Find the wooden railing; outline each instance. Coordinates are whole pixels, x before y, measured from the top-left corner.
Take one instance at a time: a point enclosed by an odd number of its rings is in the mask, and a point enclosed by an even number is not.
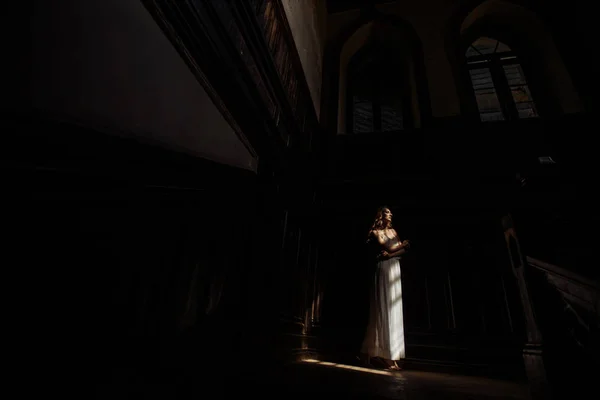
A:
[[[594,386],[594,373],[600,366],[600,314],[599,299],[600,287],[599,283],[561,267],[526,256],[525,278],[530,292],[530,303],[534,311],[535,318],[543,339],[542,347],[545,369],[554,393],[552,398],[562,398],[568,396],[578,397],[578,392],[585,392],[584,388]]]
[[[554,310],[566,317],[564,320],[574,325],[564,327],[578,346],[584,348],[594,346],[594,332],[598,333],[600,326],[600,284],[596,281],[591,280],[571,271],[531,257],[526,257],[527,262],[530,267],[541,274],[549,286],[554,289],[558,300],[555,305],[560,306],[560,310]],[[534,295],[543,295],[534,291]],[[538,299],[539,303],[545,299]]]
[[[537,259],[532,257],[526,257],[527,261],[530,266],[543,272],[549,283],[555,287],[567,301],[574,303],[590,312],[596,314],[600,319],[600,284],[596,281],[584,277],[578,274],[568,270]]]

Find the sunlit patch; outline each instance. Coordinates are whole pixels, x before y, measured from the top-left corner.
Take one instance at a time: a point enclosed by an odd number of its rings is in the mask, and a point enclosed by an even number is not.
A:
[[[349,370],[368,373],[382,375],[401,377],[401,373],[397,371],[389,371],[379,370],[368,368],[348,365],[330,362],[321,361],[313,359],[306,359],[302,362],[315,364]]]

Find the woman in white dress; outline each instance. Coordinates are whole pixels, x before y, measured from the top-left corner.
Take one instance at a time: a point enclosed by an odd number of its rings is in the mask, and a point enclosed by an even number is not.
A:
[[[405,358],[405,350],[402,299],[401,272],[399,258],[410,248],[410,241],[400,241],[397,233],[392,227],[392,214],[388,207],[381,207],[378,211],[373,225],[369,233],[368,241],[377,246],[378,252],[376,273],[372,282],[369,321],[361,352],[367,355],[368,364],[371,358],[378,358],[385,364],[388,369],[399,370],[398,361]]]

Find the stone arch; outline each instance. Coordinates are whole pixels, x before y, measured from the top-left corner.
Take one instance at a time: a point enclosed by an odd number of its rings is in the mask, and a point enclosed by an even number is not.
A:
[[[327,88],[329,100],[323,112],[327,114],[325,128],[329,134],[334,135],[342,131],[344,126],[345,104],[344,69],[351,56],[364,46],[369,33],[374,24],[385,24],[394,28],[401,37],[405,39],[410,50],[410,56],[414,64],[414,73],[419,125],[424,125],[430,120],[431,112],[427,80],[424,65],[422,45],[420,39],[412,26],[405,21],[395,16],[385,14],[375,10],[369,10],[363,12],[360,16],[329,43],[325,51],[326,57],[325,63],[328,67],[324,81]]]
[[[484,36],[496,39],[508,45],[517,53],[542,116],[582,112],[582,105],[568,72],[549,32],[542,21],[533,10],[515,1],[507,0],[472,0],[466,2],[450,20],[446,30],[446,48],[455,79],[459,98],[461,102],[461,114],[473,116],[477,114],[477,108],[471,87],[468,72],[464,67],[465,61],[465,52],[468,46],[479,37]]]

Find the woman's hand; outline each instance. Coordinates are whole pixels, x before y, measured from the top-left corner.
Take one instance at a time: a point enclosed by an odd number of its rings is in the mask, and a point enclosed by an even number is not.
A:
[[[410,241],[408,240],[404,240],[402,243],[403,247],[407,249],[411,248],[410,247]]]
[[[387,251],[383,250],[379,253],[378,258],[378,259],[383,260],[388,259],[389,257],[389,253]]]

